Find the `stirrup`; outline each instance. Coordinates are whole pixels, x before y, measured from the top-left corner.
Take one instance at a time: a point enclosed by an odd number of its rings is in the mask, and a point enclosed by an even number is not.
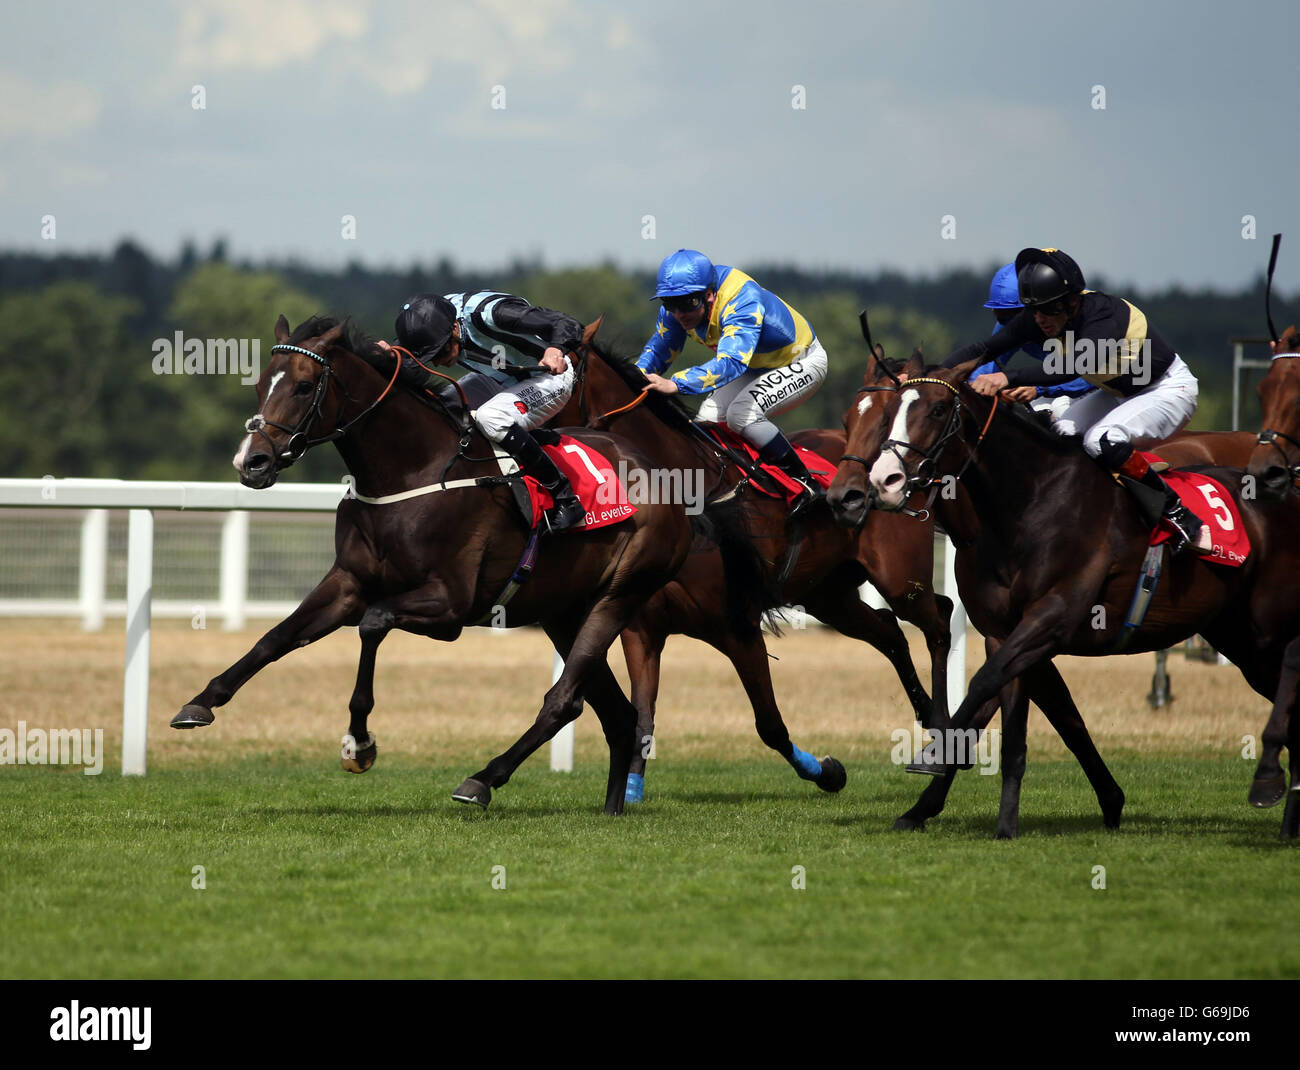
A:
[[[584,521],[586,512],[575,492],[570,488],[568,495],[563,497],[557,495],[558,488],[545,487],[547,491],[552,494],[554,505],[544,516],[550,534],[558,534],[572,529]]]
[[[1198,554],[1208,554],[1212,552],[1212,537],[1207,525],[1185,506],[1180,503],[1164,513],[1162,518],[1174,529],[1174,535],[1171,541],[1171,555],[1177,555],[1187,548]]]

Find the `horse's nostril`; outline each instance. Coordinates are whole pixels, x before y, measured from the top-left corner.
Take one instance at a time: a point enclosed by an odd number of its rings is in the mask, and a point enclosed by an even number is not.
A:
[[[259,472],[266,468],[270,462],[270,458],[269,454],[263,453],[256,453],[249,456],[245,467],[247,472]]]
[[[899,472],[893,472],[888,475],[882,483],[886,491],[892,491],[901,487],[905,482],[905,476]]]

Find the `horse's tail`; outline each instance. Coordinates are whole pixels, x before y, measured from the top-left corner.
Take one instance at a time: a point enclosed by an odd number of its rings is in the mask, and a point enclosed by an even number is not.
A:
[[[736,498],[707,504],[702,514],[691,517],[693,530],[718,546],[722,558],[725,595],[725,609],[728,628],[739,638],[749,641],[760,636],[759,619],[766,618],[771,628],[776,629],[776,616],[773,611],[780,603],[780,598],[769,582],[762,558],[755,546],[746,518],[744,503]]]

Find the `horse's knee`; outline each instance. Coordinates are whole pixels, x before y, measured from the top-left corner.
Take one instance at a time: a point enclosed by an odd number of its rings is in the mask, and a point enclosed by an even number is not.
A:
[[[378,606],[371,606],[365,612],[359,625],[359,633],[363,642],[371,640],[380,640],[393,628],[395,619],[393,614],[389,609]]]

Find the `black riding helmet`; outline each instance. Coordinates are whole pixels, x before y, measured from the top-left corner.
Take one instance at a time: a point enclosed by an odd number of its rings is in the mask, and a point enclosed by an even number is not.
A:
[[[417,358],[431,357],[441,350],[450,338],[457,319],[456,307],[444,297],[434,294],[422,294],[410,298],[403,306],[396,319],[395,332],[398,344],[409,350]]]
[[[1068,255],[1055,248],[1040,249],[1027,247],[1016,256],[1015,264],[1020,300],[1025,307],[1030,309],[1054,303],[1069,295],[1083,292],[1086,287],[1084,276],[1077,263]]]

